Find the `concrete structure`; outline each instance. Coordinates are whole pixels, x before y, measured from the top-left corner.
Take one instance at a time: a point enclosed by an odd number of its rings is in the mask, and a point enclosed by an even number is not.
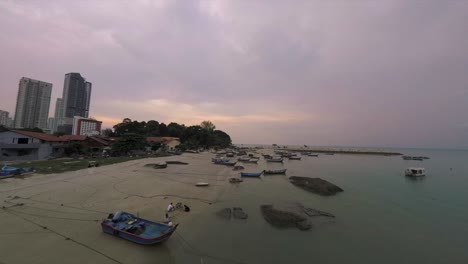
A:
[[[62,140],[55,136],[34,132],[13,130],[11,131],[0,132],[0,160],[32,160],[53,158],[62,156],[64,152],[65,144]]]
[[[9,112],[1,110],[0,111],[0,125],[7,127],[8,127],[9,123],[8,125],[9,119]]]
[[[10,117],[9,118],[8,116],[7,121],[6,127],[13,128],[14,124],[14,120]]]
[[[85,118],[77,116],[75,116],[73,120],[73,126],[72,135],[82,135],[91,136],[100,135],[101,128],[102,122],[91,118]]]
[[[62,132],[68,133],[72,133],[73,121],[73,117],[78,116],[87,118],[89,114],[90,103],[92,87],[92,83],[88,82],[78,73],[69,73],[65,75],[64,86],[62,100],[62,108],[63,110],[61,123],[58,130]]]
[[[16,106],[14,126],[16,128],[47,128],[47,122],[49,111],[50,102],[52,87],[51,83],[44,82],[23,77],[19,83],[19,87]]]

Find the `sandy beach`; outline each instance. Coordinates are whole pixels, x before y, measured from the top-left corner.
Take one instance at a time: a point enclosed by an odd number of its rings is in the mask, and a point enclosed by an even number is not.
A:
[[[0,260],[6,263],[174,263],[175,252],[180,246],[185,232],[190,232],[190,220],[217,201],[228,183],[227,179],[232,172],[230,167],[211,165],[211,153],[203,153],[178,156],[137,160],[111,165],[58,174],[41,175],[37,174],[23,178],[13,178],[0,181],[0,195],[3,208],[0,212]],[[163,244],[154,246],[142,246],[101,232],[99,221],[110,213],[120,210],[137,214],[141,217],[162,222],[167,204],[181,202],[190,206],[192,210],[188,213],[178,210],[171,214],[172,220],[180,224],[176,234]],[[189,165],[170,164],[167,168],[158,170],[143,165],[150,163],[156,163],[169,160],[187,161]],[[210,187],[196,187],[195,183],[201,181],[210,183]]]

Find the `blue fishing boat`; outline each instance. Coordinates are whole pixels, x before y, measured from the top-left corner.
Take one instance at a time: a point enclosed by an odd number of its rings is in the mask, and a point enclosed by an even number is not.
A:
[[[110,214],[108,218],[102,221],[101,225],[103,232],[140,244],[149,245],[160,243],[165,241],[170,238],[178,226],[178,224],[174,225],[155,222],[143,219],[126,212],[118,212],[114,214]]]
[[[262,171],[258,173],[253,173],[241,172],[241,176],[244,177],[260,177],[263,173],[265,171]]]
[[[5,165],[1,168],[0,173],[0,177],[3,178],[6,176],[13,177],[11,176],[30,174],[35,172],[35,168],[19,168]]]

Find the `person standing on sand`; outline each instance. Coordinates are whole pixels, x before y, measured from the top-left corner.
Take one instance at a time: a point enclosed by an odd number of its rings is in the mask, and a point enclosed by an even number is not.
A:
[[[169,223],[170,221],[170,219],[168,213],[165,214],[164,223]]]
[[[167,209],[167,213],[168,212],[174,211],[174,207],[172,202],[168,205]]]

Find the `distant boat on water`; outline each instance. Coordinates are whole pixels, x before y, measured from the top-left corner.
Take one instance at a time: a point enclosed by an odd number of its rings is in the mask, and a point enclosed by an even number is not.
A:
[[[422,168],[411,167],[405,170],[405,175],[411,177],[418,177],[425,176],[426,174],[425,170],[426,169]]]

